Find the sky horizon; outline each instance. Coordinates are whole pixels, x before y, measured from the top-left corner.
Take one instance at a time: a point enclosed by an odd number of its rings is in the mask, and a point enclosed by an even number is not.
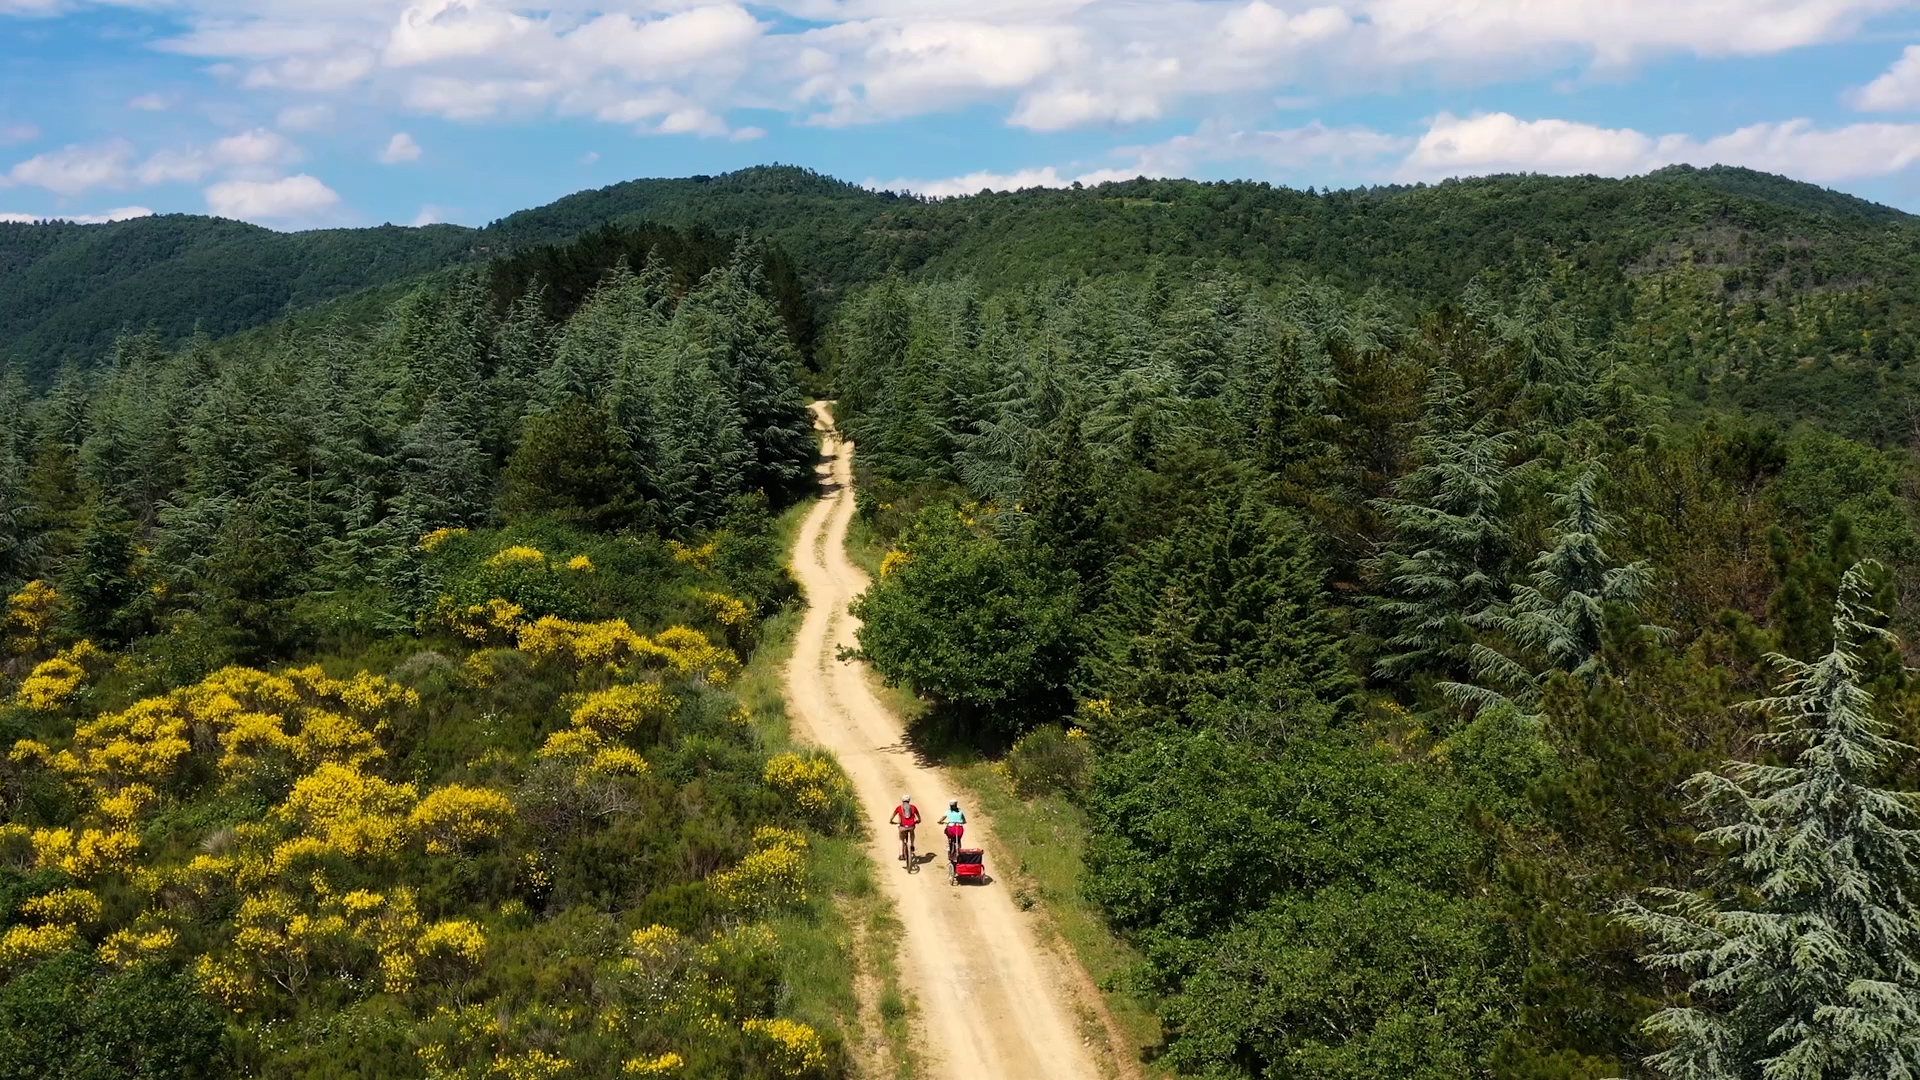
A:
[[[148,213],[211,213],[284,229],[441,221],[475,225],[582,190],[640,177],[715,174],[779,160],[870,187],[943,195],[1150,175],[1337,188],[1516,172],[1636,176],[1673,163],[1745,165],[1920,212],[1920,4],[1890,0],[1621,0],[1602,4],[1519,0],[781,0],[753,5],[692,0],[550,0],[547,7],[490,0],[132,0],[0,0],[0,220],[105,220]]]

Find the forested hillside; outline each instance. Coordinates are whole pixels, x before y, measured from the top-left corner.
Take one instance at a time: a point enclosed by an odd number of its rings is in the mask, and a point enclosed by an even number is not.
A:
[[[0,746],[0,1076],[840,1076],[853,991],[843,905],[857,815],[834,763],[790,751],[755,650],[795,592],[780,563],[780,516],[814,481],[803,386],[828,392],[858,449],[860,525],[881,571],[858,605],[865,658],[925,702],[922,748],[994,757],[1011,790],[1086,823],[1079,892],[1161,1027],[1152,1068],[1223,1078],[1754,1076],[1783,1053],[1807,1076],[1887,1077],[1920,1066],[1920,943],[1911,927],[1920,698],[1904,664],[1920,623],[1920,229],[1902,213],[1742,169],[1676,169],[1628,180],[1519,177],[1341,193],[1159,180],[928,202],[778,168],[590,191],[476,230],[279,235],[195,219],[6,231],[1,330],[0,449]],[[175,288],[225,251],[279,284]]]
[[[90,364],[102,357],[118,333],[152,330],[170,344],[199,331],[218,337],[263,324],[320,303],[470,259],[476,254],[474,231],[452,226],[326,230],[286,234],[238,222],[184,215],[165,215],[100,225],[0,223],[0,363],[21,364],[30,375],[43,376],[65,363]]]
[[[794,320],[793,292],[824,313],[851,291],[895,272],[923,281],[966,275],[990,292],[1088,273],[1229,271],[1263,286],[1303,278],[1378,296],[1404,319],[1455,297],[1482,274],[1548,276],[1597,339],[1610,336],[1650,276],[1664,274],[1683,292],[1628,340],[1655,354],[1659,376],[1691,396],[1736,397],[1755,379],[1779,381],[1780,371],[1754,368],[1747,343],[1814,365],[1742,403],[1800,414],[1845,397],[1826,419],[1851,415],[1873,379],[1846,359],[1864,352],[1876,373],[1912,355],[1919,292],[1907,268],[1920,246],[1920,226],[1906,214],[1818,188],[1742,169],[1678,167],[1633,179],[1516,177],[1318,193],[1249,182],[1133,181],[1080,191],[1037,189],[935,201],[871,191],[800,169],[768,166],[715,177],[635,181],[580,193],[471,231],[450,226],[279,234],[230,222],[174,216],[111,225],[0,226],[0,353],[43,378],[65,361],[93,362],[117,333],[154,328],[167,344],[183,340],[197,325],[216,338],[334,297],[478,258],[517,255],[520,271],[610,223],[636,235],[654,229],[672,263],[710,265],[743,232],[770,242],[770,279],[793,278],[782,309]],[[1873,437],[1886,439],[1897,421],[1875,415]]]

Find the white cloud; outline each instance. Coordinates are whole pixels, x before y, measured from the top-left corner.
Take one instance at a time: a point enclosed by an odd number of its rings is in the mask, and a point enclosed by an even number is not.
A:
[[[556,95],[561,88],[557,82],[533,79],[506,80],[500,79],[472,79],[433,76],[415,79],[406,90],[405,102],[411,108],[455,120],[481,120],[512,111],[522,111],[541,106]]]
[[[349,51],[342,54],[316,57],[294,56],[273,64],[253,67],[242,80],[242,87],[249,89],[280,89],[314,92],[339,90],[357,83],[373,72],[376,60],[369,52]]]
[[[424,206],[410,223],[411,227],[419,228],[443,222],[443,208],[430,204]]]
[[[284,130],[295,131],[312,131],[323,127],[332,122],[334,115],[333,107],[324,103],[292,106],[281,109],[276,116],[276,125]]]
[[[389,35],[383,57],[387,64],[398,67],[421,65],[451,59],[491,56],[517,41],[535,36],[540,30],[535,20],[473,0],[424,0],[405,9]]]
[[[1815,182],[1831,182],[1883,176],[1904,170],[1920,158],[1920,124],[1859,124],[1819,131],[1806,119],[1752,125],[1702,141],[1683,134],[1652,136],[1628,128],[1611,129],[1558,119],[1525,121],[1503,112],[1462,118],[1441,114],[1398,168],[1399,178],[1409,180],[1514,172],[1627,176],[1678,163],[1740,165]]]
[[[729,4],[696,8],[651,21],[637,21],[627,14],[601,15],[567,34],[563,41],[573,55],[588,62],[625,71],[643,78],[657,77],[665,69],[689,69],[717,58],[742,57],[762,34],[763,26],[743,8]]]
[[[164,111],[170,108],[173,100],[167,95],[157,92],[152,92],[134,97],[127,102],[128,108],[140,111]]]
[[[148,157],[139,167],[135,175],[141,184],[196,183],[217,171],[226,170],[233,176],[257,178],[299,158],[298,149],[283,136],[269,129],[257,128],[218,140],[208,146],[158,151]]]
[[[1631,129],[1609,129],[1557,119],[1523,121],[1507,113],[1492,113],[1461,119],[1445,113],[1438,116],[1401,166],[1402,177],[1422,178],[1507,172],[1591,173],[1617,175],[1647,170],[1657,158],[1655,140]]]
[[[242,220],[276,222],[309,220],[338,206],[339,195],[312,175],[300,174],[271,181],[233,180],[213,184],[204,191],[209,212],[217,216]]]
[[[78,224],[101,224],[151,216],[153,212],[150,208],[139,206],[127,206],[108,210],[99,214],[32,214],[13,212],[0,212],[0,222],[11,223],[32,223],[56,221]]]
[[[37,126],[30,123],[19,122],[0,125],[0,145],[6,145],[30,142],[40,137],[41,131]]]
[[[62,195],[74,195],[96,187],[116,187],[125,185],[129,178],[129,165],[136,152],[131,143],[123,139],[92,145],[70,145],[15,164],[6,175],[4,186],[25,185],[38,186]]]
[[[398,132],[393,135],[379,155],[378,160],[383,164],[391,165],[418,161],[422,155],[422,149],[410,135],[404,132]]]
[[[1853,104],[1862,110],[1875,111],[1909,110],[1920,108],[1920,45],[1910,45],[1888,70],[1859,90],[1853,97]]]
[[[600,154],[596,151],[588,151],[577,158],[577,164],[584,166],[590,166],[596,163],[600,160]]]
[[[637,0],[326,0],[318,5],[242,4],[234,0],[175,0],[188,29],[160,47],[211,61],[208,69],[246,89],[332,94],[348,91],[463,122],[536,115],[596,116],[650,133],[735,134],[728,117],[735,109],[784,110],[805,123],[851,126],[986,104],[1016,126],[1038,131],[1145,122],[1175,114],[1192,98],[1245,102],[1390,91],[1414,82],[1470,84],[1632,64],[1673,55],[1764,55],[1847,38],[1874,17],[1912,4],[1907,0],[1132,0]],[[1920,61],[1908,58],[1859,93],[1864,108],[1893,108],[1920,101]],[[644,113],[632,103],[674,102]],[[49,0],[0,0],[3,7]]]

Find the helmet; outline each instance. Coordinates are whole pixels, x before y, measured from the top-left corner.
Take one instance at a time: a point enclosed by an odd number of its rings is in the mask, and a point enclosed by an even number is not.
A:
[[[951,799],[949,805],[951,809],[959,809],[959,799]]]
[[[912,799],[910,794],[903,794],[900,801],[904,804],[911,804]]]

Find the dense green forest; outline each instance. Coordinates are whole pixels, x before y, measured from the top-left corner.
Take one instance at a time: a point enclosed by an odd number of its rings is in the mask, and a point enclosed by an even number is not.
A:
[[[803,388],[830,394],[858,452],[861,523],[888,551],[858,610],[865,659],[932,705],[912,735],[925,751],[996,755],[1019,792],[1073,800],[1090,821],[1086,897],[1142,961],[1127,981],[1163,1021],[1153,1067],[1219,1078],[1885,1077],[1920,1067],[1920,951],[1910,914],[1920,697],[1903,662],[1920,623],[1917,225],[1902,213],[1742,169],[1674,169],[1627,181],[1522,177],[1335,193],[1161,180],[926,202],[781,168],[613,186],[426,243],[394,277],[326,285],[219,323],[196,292],[75,322],[58,352],[9,275],[0,293],[28,315],[1,332],[0,543],[7,657],[0,665],[0,1076],[831,1076],[845,1071],[842,1011],[796,988],[835,917],[821,879],[856,815],[833,763],[792,753],[745,683],[764,624],[792,599],[776,523],[814,478]],[[4,271],[63,288],[96,275],[54,256],[111,227],[38,227]],[[263,326],[286,306],[340,296],[382,286]],[[161,283],[184,263],[161,256],[140,272]]]
[[[999,745],[1021,790],[1066,792],[1090,817],[1087,891],[1146,960],[1136,978],[1167,1024],[1163,1060],[1183,1073],[1252,1077],[1759,1077],[1759,1062],[1792,1051],[1808,1076],[1895,1076],[1914,1062],[1913,790],[1920,721],[1896,637],[1915,626],[1915,460],[1806,425],[1722,412],[1687,421],[1643,388],[1646,352],[1604,337],[1557,279],[1490,275],[1417,319],[1322,284],[1261,288],[1229,275],[1150,274],[994,294],[968,282],[883,282],[847,302],[831,335],[844,424],[864,452],[863,514],[895,546],[860,604],[862,652],[886,677],[932,700],[925,745]],[[1647,284],[1614,332],[1630,336],[1675,294]]]
[[[380,321],[162,349],[153,335],[126,337],[92,370],[70,369],[43,395],[9,382],[0,450],[0,580],[8,597],[1,665],[0,984],[0,1077],[551,1077],[565,1074],[802,1077],[838,1074],[850,975],[818,958],[842,953],[819,861],[851,823],[846,787],[832,762],[787,750],[777,697],[743,682],[764,621],[794,598],[772,514],[803,490],[815,452],[796,350],[754,249],[744,247],[680,288],[664,257],[635,272],[619,259],[561,323],[550,320],[538,285],[496,312],[482,276],[416,290]]]

